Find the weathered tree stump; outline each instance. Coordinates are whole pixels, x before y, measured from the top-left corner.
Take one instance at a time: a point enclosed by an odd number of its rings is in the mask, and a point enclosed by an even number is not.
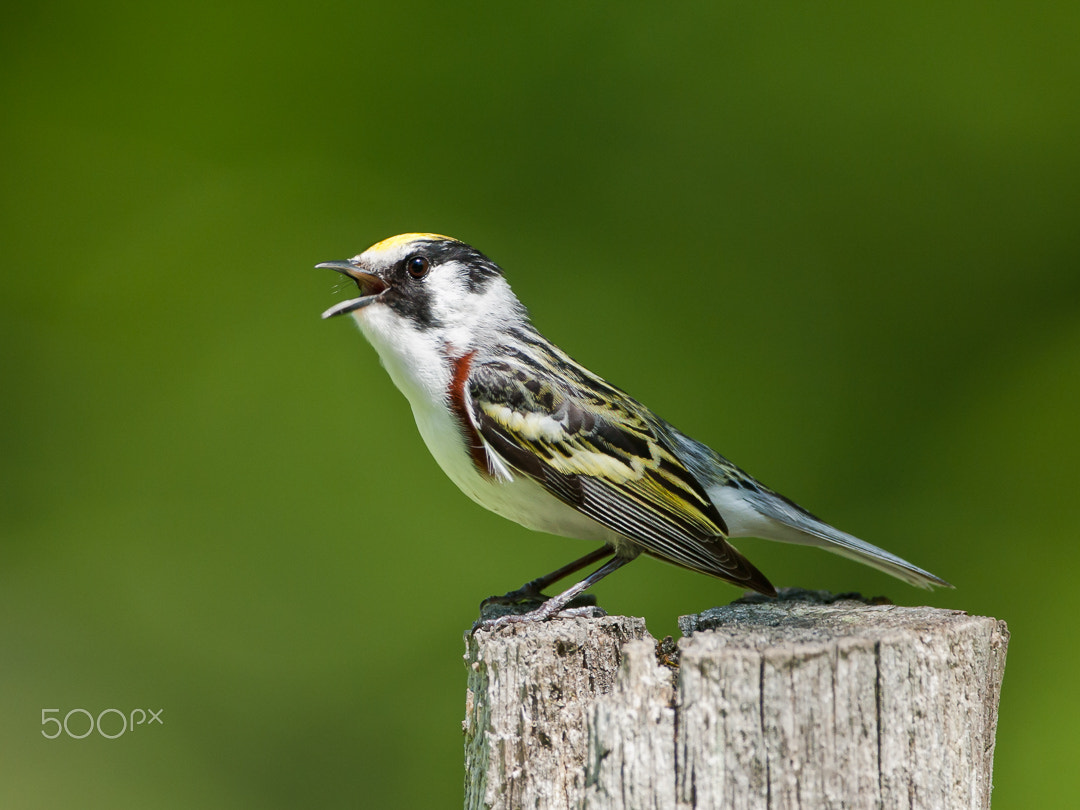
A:
[[[692,808],[989,808],[998,701],[1008,636],[1004,622],[954,611],[869,604],[859,600],[808,599],[804,591],[797,599],[731,605],[681,619],[677,663],[657,664],[656,648],[641,619],[618,617],[563,619],[478,634],[468,638],[469,687],[466,716],[466,808],[621,808],[688,810]]]
[[[576,808],[584,786],[589,715],[597,697],[612,690],[625,642],[648,637],[643,618],[607,617],[592,619],[558,619],[538,624],[513,626],[496,632],[481,631],[467,638],[469,671],[464,728],[466,738],[465,757],[467,774],[465,804],[466,808]]]

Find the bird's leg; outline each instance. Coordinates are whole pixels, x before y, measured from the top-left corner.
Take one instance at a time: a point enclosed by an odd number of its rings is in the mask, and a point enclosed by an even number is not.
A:
[[[562,593],[549,599],[536,609],[527,613],[506,615],[493,619],[479,620],[473,625],[472,634],[481,629],[489,630],[512,624],[547,620],[559,612],[580,593],[629,562],[632,558],[615,556],[602,566],[585,578]],[[594,552],[590,557],[597,557],[598,552]]]
[[[541,602],[549,599],[541,593],[545,588],[562,579],[601,559],[614,553],[610,547],[606,545],[548,574],[532,580],[515,590],[507,593],[502,596],[492,596],[482,601],[481,607],[491,604],[511,605],[529,601]]]

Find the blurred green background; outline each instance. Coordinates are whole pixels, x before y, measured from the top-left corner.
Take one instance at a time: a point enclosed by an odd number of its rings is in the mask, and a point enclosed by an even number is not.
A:
[[[816,513],[953,581],[957,590],[928,594],[830,554],[748,540],[740,546],[778,584],[882,594],[1007,619],[1012,633],[996,756],[995,808],[1060,806],[1080,791],[1076,635],[1080,451],[1080,11],[1072,4],[766,5],[331,3],[192,2],[183,4],[63,3],[13,5],[0,32],[3,173],[0,440],[0,804],[4,807],[454,807],[461,801],[462,636],[481,600],[588,551],[583,543],[533,534],[476,508],[443,477],[420,442],[407,407],[352,324],[317,317],[345,294],[338,278],[313,264],[347,257],[396,232],[432,229],[473,243],[501,263],[541,329],[580,360]],[[675,631],[675,619],[740,595],[722,583],[643,559],[596,588],[608,611],[645,615],[655,636]],[[143,725],[117,739],[43,739],[41,710],[161,709],[163,724]]]

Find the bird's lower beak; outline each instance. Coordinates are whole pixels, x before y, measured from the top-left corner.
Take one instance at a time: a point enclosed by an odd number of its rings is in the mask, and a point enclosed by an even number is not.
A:
[[[377,275],[361,268],[357,265],[349,261],[332,261],[318,264],[315,268],[325,268],[334,270],[343,274],[354,280],[362,295],[356,298],[341,302],[333,306],[321,314],[324,319],[353,312],[377,300],[390,286]]]

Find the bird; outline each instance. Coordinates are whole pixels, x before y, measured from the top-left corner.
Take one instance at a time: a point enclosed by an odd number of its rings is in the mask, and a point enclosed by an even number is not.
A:
[[[540,333],[509,284],[501,267],[475,248],[459,240],[434,233],[407,233],[384,239],[349,260],[321,262],[316,268],[335,270],[355,282],[360,295],[335,304],[321,314],[324,319],[350,315],[409,404],[421,437],[440,468],[469,498],[487,509],[532,530],[601,543],[596,550],[495,600],[539,605],[533,609],[479,622],[474,628],[551,619],[597,582],[643,554],[773,597],[778,593],[769,579],[731,544],[731,538],[750,537],[819,547],[874,567],[917,587],[953,587],[945,580],[885,550],[830,525],[757,480],[705,444],[686,435],[619,388],[584,367]],[[602,560],[603,564],[563,592],[549,598],[542,592],[553,584]]]

